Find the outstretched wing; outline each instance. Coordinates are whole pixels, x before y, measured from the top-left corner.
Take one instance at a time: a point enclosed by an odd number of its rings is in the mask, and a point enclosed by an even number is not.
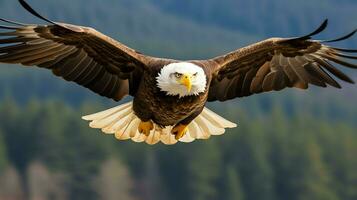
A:
[[[6,26],[0,25],[0,62],[5,63],[18,63],[29,66],[35,65],[44,68],[50,69],[56,75],[62,77],[66,80],[75,82],[101,95],[116,100],[120,100],[124,96],[129,94],[134,95],[136,91],[140,76],[143,70],[147,68],[145,60],[150,58],[140,54],[133,50],[91,28],[53,22],[41,16],[36,12],[24,1],[20,0],[20,3],[30,12],[36,16],[50,23],[50,25],[28,25],[1,19],[1,21],[12,24],[12,26]]]
[[[357,65],[342,59],[357,59],[357,56],[346,54],[351,53],[357,53],[357,50],[336,48],[325,45],[327,43],[340,41],[351,37],[357,30],[345,36],[335,40],[323,41],[311,40],[311,36],[319,33],[325,29],[327,25],[327,19],[317,30],[310,34],[299,38],[273,38],[242,48],[223,56],[212,59],[217,63],[214,70],[213,78],[209,92],[209,101],[223,101],[239,97],[249,96],[253,94],[272,91],[278,91],[288,87],[293,87],[303,89],[307,89],[309,84],[324,87],[328,85],[339,88],[341,87],[330,74],[335,76],[340,79],[350,83],[354,83],[351,79],[335,67],[331,62],[347,67],[356,69]]]

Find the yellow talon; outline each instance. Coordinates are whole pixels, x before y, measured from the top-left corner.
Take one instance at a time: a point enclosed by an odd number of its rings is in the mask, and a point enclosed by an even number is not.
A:
[[[141,121],[138,127],[138,131],[141,133],[142,133],[147,136],[149,136],[150,135],[150,131],[153,130],[154,127],[152,122],[150,121],[145,122]]]
[[[187,127],[189,126],[185,125],[179,124],[180,125],[176,125],[172,130],[171,133],[175,135],[175,139],[178,140],[182,138],[186,133],[188,129]]]

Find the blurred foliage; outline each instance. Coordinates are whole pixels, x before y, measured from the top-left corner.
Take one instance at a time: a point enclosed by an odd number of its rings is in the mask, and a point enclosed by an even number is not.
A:
[[[7,155],[5,142],[3,136],[3,134],[0,130],[0,175],[1,175],[5,167],[8,163],[7,162]]]
[[[12,103],[11,98],[1,102],[0,111],[1,118],[0,129],[3,130],[0,136],[5,139],[1,146],[8,154],[3,159],[15,166],[19,173],[26,177],[27,170],[34,160],[43,163],[51,173],[66,174],[66,184],[58,184],[56,188],[67,192],[70,199],[97,199],[98,195],[113,199],[112,195],[117,193],[110,187],[114,183],[125,199],[184,199],[263,199],[338,199],[351,200],[357,197],[355,192],[356,172],[357,136],[355,127],[349,124],[322,120],[311,115],[302,114],[293,116],[294,120],[287,120],[291,117],[283,113],[279,107],[275,107],[272,114],[259,117],[240,118],[238,129],[230,130],[225,136],[214,137],[207,141],[200,141],[190,144],[179,144],[171,147],[160,145],[153,147],[147,145],[116,141],[112,136],[104,136],[97,130],[87,128],[86,122],[79,120],[79,115],[89,109],[81,108],[72,108],[62,103],[50,101],[39,104],[33,101],[23,106]],[[239,116],[248,116],[249,110],[240,109]],[[232,111],[232,116],[238,115]],[[116,180],[122,184],[115,184]],[[31,188],[29,184],[24,187]],[[233,117],[234,121],[239,117]]]
[[[43,70],[0,65],[0,199],[76,199],[164,200],[168,199],[209,200],[221,199],[238,200],[280,199],[303,200],[352,200],[357,199],[357,138],[356,107],[357,91],[355,86],[345,86],[344,90],[320,89],[313,88],[306,92],[293,90],[260,95],[222,103],[210,103],[210,107],[218,113],[238,123],[238,128],[228,131],[226,135],[188,144],[180,144],[170,147],[159,145],[153,147],[142,144],[116,141],[112,136],[105,136],[98,131],[88,128],[88,124],[80,119],[81,115],[98,111],[117,104],[109,100],[101,98],[78,86],[55,78],[47,71]],[[331,26],[321,38],[335,37],[356,27],[357,3],[353,0],[316,0],[310,1],[286,0],[221,0],[190,1],[186,0],[79,0],[70,1],[42,0],[27,0],[40,12],[54,20],[94,27],[130,46],[150,55],[183,59],[209,58],[269,36],[295,36],[309,32],[325,18],[332,18]],[[0,0],[0,12],[2,17],[29,23],[40,22],[28,14],[13,0]],[[353,39],[340,45],[356,48],[357,40]],[[357,75],[350,70],[352,77]]]

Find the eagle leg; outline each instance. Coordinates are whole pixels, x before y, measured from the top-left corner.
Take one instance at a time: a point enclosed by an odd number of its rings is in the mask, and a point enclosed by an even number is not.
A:
[[[175,134],[175,139],[178,140],[182,138],[186,133],[188,129],[188,125],[180,124],[176,125],[172,130],[171,132],[174,136]]]
[[[147,138],[150,134],[150,131],[153,130],[154,126],[152,122],[150,121],[145,122],[141,121],[138,127],[138,131],[143,134],[147,136]]]

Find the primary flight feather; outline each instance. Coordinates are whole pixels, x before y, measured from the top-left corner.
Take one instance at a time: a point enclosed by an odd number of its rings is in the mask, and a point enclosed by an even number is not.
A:
[[[350,62],[357,59],[357,50],[337,48],[326,45],[331,42],[336,42],[351,37],[356,31],[335,40],[323,41],[312,40],[311,37],[323,31],[327,25],[327,20],[315,31],[303,37],[291,38],[271,38],[212,59],[204,60],[181,61],[170,59],[157,58],[144,55],[91,28],[54,22],[43,17],[34,10],[24,0],[19,0],[22,6],[32,14],[46,21],[49,25],[29,25],[2,19],[1,21],[11,26],[0,25],[0,63],[16,63],[50,69],[55,75],[83,86],[98,94],[118,101],[127,95],[134,96],[133,101],[83,118],[89,121],[92,128],[100,128],[105,133],[114,134],[117,139],[122,140],[130,139],[137,142],[174,144],[178,142],[191,142],[196,139],[207,139],[212,135],[220,135],[224,133],[226,128],[234,128],[235,124],[219,116],[205,107],[207,101],[224,101],[238,97],[249,96],[258,93],[281,90],[288,87],[307,89],[310,83],[323,88],[329,85],[337,88],[341,87],[334,77],[350,83],[354,83],[350,78],[333,65],[335,64],[356,69],[357,65]]]

